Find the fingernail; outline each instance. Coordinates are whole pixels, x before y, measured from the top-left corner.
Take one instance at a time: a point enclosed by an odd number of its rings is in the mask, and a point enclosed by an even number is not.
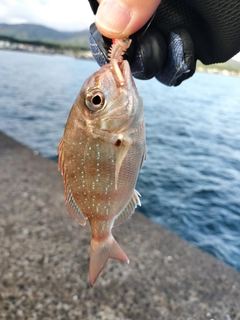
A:
[[[122,6],[115,0],[108,0],[105,2],[101,3],[98,9],[96,17],[96,21],[97,25],[109,32],[121,33],[125,30],[131,19],[131,15],[128,9],[127,9]]]

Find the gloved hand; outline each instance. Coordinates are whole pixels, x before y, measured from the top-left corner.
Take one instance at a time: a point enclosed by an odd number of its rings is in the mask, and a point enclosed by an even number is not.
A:
[[[130,36],[133,40],[132,44],[125,57],[129,61],[133,76],[139,79],[149,79],[155,76],[158,80],[167,85],[172,86],[176,86],[194,74],[197,59],[200,59],[203,63],[208,64],[226,61],[240,50],[240,0],[225,1],[221,0],[180,0],[162,0],[153,17],[137,32]],[[111,44],[111,40],[101,35],[93,24],[90,28],[90,39],[91,49],[94,57],[101,66],[109,61],[107,54]],[[98,5],[97,0],[89,0],[94,13],[97,11]]]

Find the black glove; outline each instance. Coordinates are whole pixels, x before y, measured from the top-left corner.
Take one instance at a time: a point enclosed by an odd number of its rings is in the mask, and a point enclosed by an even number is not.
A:
[[[131,46],[127,53],[126,58],[129,62],[134,77],[141,79],[149,79],[155,76],[158,80],[167,85],[177,85],[194,74],[197,58],[206,64],[224,62],[240,51],[240,0],[227,1],[219,0],[180,0],[163,0],[152,18],[144,27],[131,37],[133,41]],[[100,34],[93,24],[90,28],[90,42],[93,55],[99,64],[102,65],[108,62],[107,52],[111,44],[111,40],[104,37]],[[98,6],[97,0],[88,0],[95,14]]]

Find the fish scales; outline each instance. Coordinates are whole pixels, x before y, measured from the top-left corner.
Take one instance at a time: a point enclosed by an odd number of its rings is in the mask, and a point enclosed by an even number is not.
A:
[[[88,78],[83,85],[81,90],[74,103],[69,115],[63,136],[58,147],[59,159],[59,165],[63,178],[65,191],[66,203],[70,215],[84,226],[88,220],[91,228],[92,236],[90,251],[90,259],[89,278],[92,286],[109,257],[129,262],[128,258],[111,234],[112,227],[122,223],[132,215],[136,206],[140,204],[139,195],[135,188],[139,171],[145,158],[146,150],[145,131],[143,105],[131,74],[128,62],[122,59],[122,55],[125,51],[124,46],[129,46],[129,40],[119,40],[113,47],[110,56],[110,63],[104,66]],[[117,51],[114,46],[118,46]],[[117,57],[114,52],[118,52]],[[124,48],[119,49],[120,45]]]

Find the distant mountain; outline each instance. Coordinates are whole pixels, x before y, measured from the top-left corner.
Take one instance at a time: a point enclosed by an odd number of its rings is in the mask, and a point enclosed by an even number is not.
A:
[[[230,60],[224,63],[220,63],[209,65],[205,65],[203,64],[199,61],[197,61],[197,69],[198,71],[218,73],[228,74],[232,75],[236,75],[240,76],[240,62],[232,59],[230,59]]]
[[[0,23],[0,36],[10,37],[17,40],[30,41],[37,41],[58,44],[71,46],[76,47],[89,47],[89,34],[88,30],[86,30],[75,32],[63,32],[52,29],[41,25],[33,24],[4,24]]]

